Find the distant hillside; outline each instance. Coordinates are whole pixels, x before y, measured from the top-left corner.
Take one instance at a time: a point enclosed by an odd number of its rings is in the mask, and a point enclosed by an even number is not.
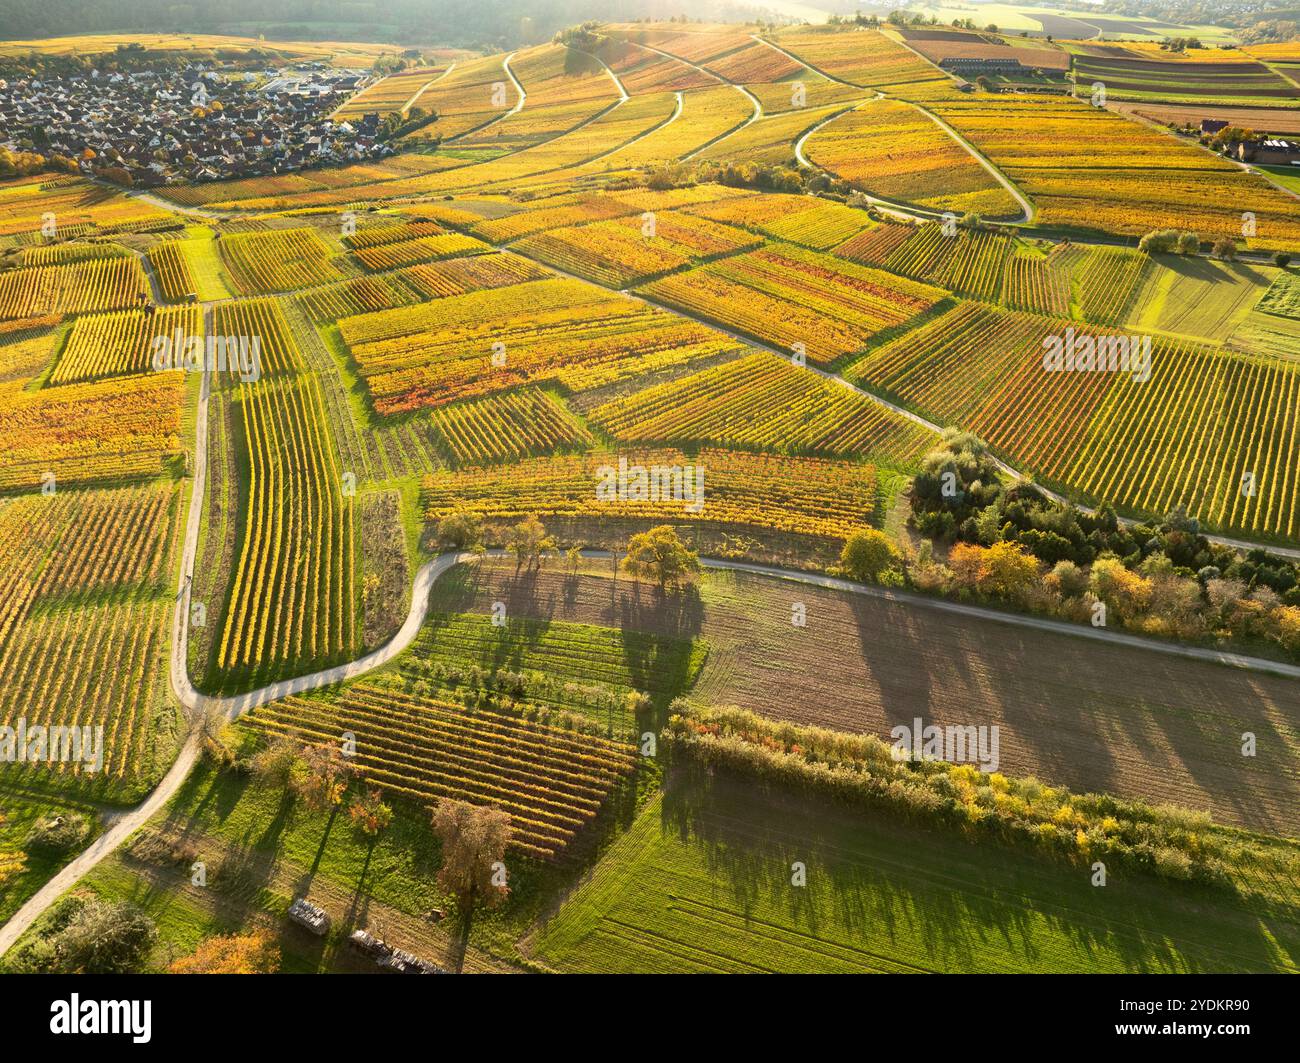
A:
[[[559,28],[593,18],[604,20],[678,16],[684,9],[697,18],[734,10],[726,0],[440,0],[225,0],[222,4],[178,3],[173,0],[6,0],[0,8],[0,40],[75,34],[147,31],[264,35],[269,39],[383,41],[397,43],[443,43],[464,46],[511,47],[548,40]]]

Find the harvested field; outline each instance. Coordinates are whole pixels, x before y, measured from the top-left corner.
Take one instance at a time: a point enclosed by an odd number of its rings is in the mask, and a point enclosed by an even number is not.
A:
[[[1110,110],[1147,119],[1160,124],[1175,123],[1181,125],[1189,123],[1198,128],[1203,119],[1227,121],[1231,125],[1263,132],[1290,134],[1300,133],[1300,111],[1284,109],[1239,107],[1208,107],[1197,105],[1126,101],[1112,101],[1107,104]]]
[[[711,704],[737,704],[774,717],[887,737],[891,727],[917,717],[938,725],[998,725],[1002,772],[1011,775],[1034,774],[1048,783],[1206,809],[1222,823],[1293,835],[1300,805],[1300,758],[1293,752],[1300,737],[1300,686],[1291,681],[1171,657],[1137,648],[1106,646],[1062,635],[987,623],[907,603],[894,603],[742,574],[708,573],[699,604],[663,603],[652,587],[620,577],[617,587],[595,570],[568,584],[560,568],[548,569],[529,581],[515,581],[513,562],[490,562],[471,584],[476,592],[444,607],[486,614],[494,601],[505,601],[510,614],[702,637],[710,651],[693,696]],[[1240,757],[1240,735],[1249,730],[1259,736],[1259,756]],[[801,631],[790,626],[791,604],[804,602],[809,622]]]

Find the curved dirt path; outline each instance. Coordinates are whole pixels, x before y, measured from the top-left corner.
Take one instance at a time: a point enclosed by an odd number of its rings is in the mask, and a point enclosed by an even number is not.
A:
[[[454,143],[466,137],[477,134],[518,113],[524,107],[527,96],[526,91],[510,66],[510,61],[518,52],[512,51],[503,58],[502,65],[504,71],[514,86],[518,95],[518,99],[514,106],[498,115],[479,125],[448,138],[446,143]]]
[[[401,115],[406,116],[421,96],[432,86],[451,74],[457,64],[454,60],[446,69],[422,85],[406,102],[400,110]]]
[[[183,592],[177,603],[172,664],[172,687],[183,704],[194,713],[218,710],[231,720],[269,701],[353,679],[392,660],[413,642],[427,615],[432,587],[439,577],[458,563],[475,561],[480,556],[498,558],[507,556],[506,550],[489,550],[482,554],[449,551],[422,566],[415,577],[410,610],[400,630],[385,646],[357,660],[297,678],[280,681],[242,695],[219,698],[196,692],[182,663],[187,633],[189,585],[197,542],[198,521],[192,501],[182,560]],[[799,570],[733,560],[700,558],[702,568],[756,575],[1005,624],[1248,670],[1300,679],[1300,666],[1230,652],[1155,640],[1132,634],[920,595]],[[200,756],[201,743],[197,730],[190,735],[173,765],[144,802],[114,819],[106,831],[38,890],[0,930],[0,957],[61,896],[151,818],[177,792]],[[582,550],[585,559],[610,559],[613,555],[607,550]],[[206,431],[206,413],[199,414]]]
[[[921,105],[907,101],[899,101],[906,102],[935,123],[968,152],[1020,205],[1023,217],[1009,220],[1010,224],[1032,224],[1037,209],[1027,197],[988,159],[968,140],[952,126],[936,114]],[[1001,223],[1007,220],[1000,218],[996,220]]]

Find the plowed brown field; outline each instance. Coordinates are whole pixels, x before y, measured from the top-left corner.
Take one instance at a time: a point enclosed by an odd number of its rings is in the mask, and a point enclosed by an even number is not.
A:
[[[928,725],[998,725],[1003,773],[1036,776],[1050,783],[1208,810],[1220,822],[1293,837],[1300,818],[1300,685],[1282,678],[943,613],[916,604],[894,603],[744,574],[708,572],[696,601],[660,600],[654,588],[596,568],[569,578],[558,566],[518,578],[512,561],[491,561],[458,583],[451,573],[435,592],[434,609],[483,613],[500,599],[512,614],[703,636],[710,652],[694,693],[711,704],[738,704],[774,717],[887,736],[891,727],[920,715]],[[1255,733],[1259,749],[1254,759],[1241,756],[1242,733]],[[793,627],[790,610],[796,601],[806,606],[807,627]]]

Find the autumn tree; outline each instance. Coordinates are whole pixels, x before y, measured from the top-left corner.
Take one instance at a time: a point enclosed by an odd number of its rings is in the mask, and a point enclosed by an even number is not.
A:
[[[1039,579],[1040,567],[1038,560],[1017,542],[1003,541],[994,544],[983,552],[980,579],[980,589],[994,596],[1015,600],[1022,597]]]
[[[251,760],[251,771],[255,779],[265,784],[284,786],[290,782],[294,765],[298,759],[298,749],[295,743],[285,735],[273,735],[265,747],[257,752]]]
[[[212,936],[202,941],[193,954],[176,960],[167,968],[170,974],[265,974],[277,972],[280,968],[281,956],[279,947],[264,930],[245,935]]]
[[[437,539],[440,544],[464,550],[473,549],[481,545],[483,535],[481,521],[477,514],[465,511],[456,511],[445,516],[439,521],[436,530]]]
[[[349,818],[355,827],[368,836],[376,836],[390,825],[393,815],[392,808],[383,802],[381,792],[374,788],[369,788],[362,793],[354,796],[349,803],[348,812]]]
[[[437,877],[440,886],[455,897],[462,911],[467,912],[480,904],[490,908],[504,900],[508,894],[508,886],[499,878],[498,869],[504,866],[504,855],[511,838],[512,829],[509,815],[498,808],[474,805],[453,799],[442,799],[432,811],[432,827],[441,844],[442,864]]]
[[[1151,582],[1140,575],[1127,569],[1119,559],[1104,557],[1094,561],[1091,569],[1090,582],[1092,592],[1124,621],[1132,621],[1142,616],[1150,605],[1152,592]]]
[[[347,788],[347,781],[351,768],[337,747],[321,745],[306,746],[300,756],[293,765],[290,774],[290,785],[294,793],[309,810],[319,812],[334,809],[341,805]]]
[[[866,528],[853,533],[845,542],[840,555],[840,568],[849,578],[862,582],[879,582],[882,576],[900,563],[902,557],[888,536],[876,529]]]
[[[645,578],[656,583],[663,592],[683,590],[698,578],[700,571],[699,556],[682,542],[676,530],[671,525],[660,525],[632,537],[629,541],[627,552],[622,564],[625,571],[636,578]]]
[[[536,515],[529,515],[509,530],[506,548],[515,553],[517,565],[527,561],[530,568],[539,563],[543,552],[556,548],[554,540],[547,535],[545,527]]]

